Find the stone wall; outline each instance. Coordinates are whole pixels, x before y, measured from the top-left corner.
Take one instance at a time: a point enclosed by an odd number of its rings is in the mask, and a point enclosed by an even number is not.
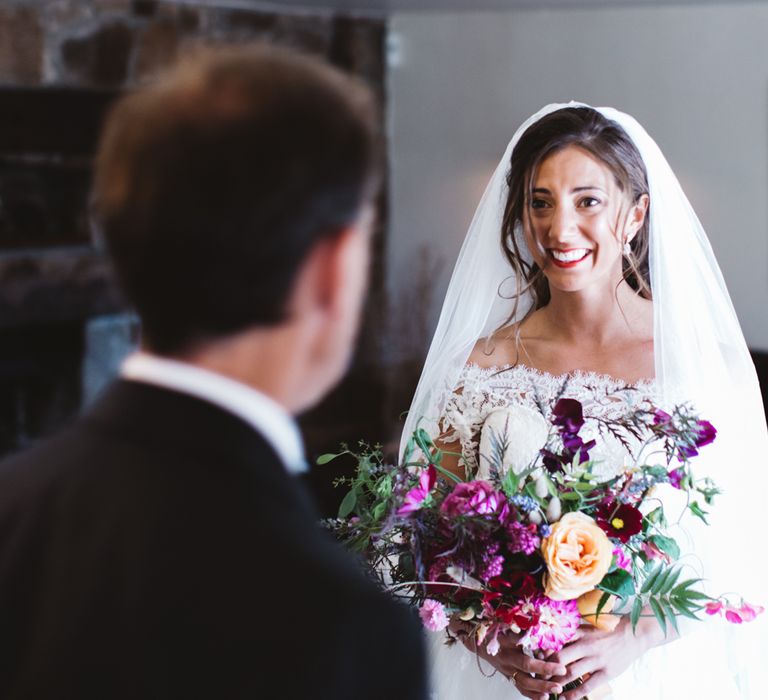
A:
[[[4,0],[0,8],[0,349],[0,453],[19,449],[63,424],[113,376],[121,358],[136,343],[137,327],[112,285],[107,263],[91,243],[87,212],[91,159],[104,110],[123,89],[142,83],[183,52],[199,44],[244,43],[265,40],[300,48],[363,78],[376,91],[383,109],[386,99],[384,53],[386,26],[382,20],[336,14],[228,9],[206,1],[177,3],[146,0]],[[381,194],[371,290],[357,358],[347,380],[326,402],[301,420],[310,456],[337,448],[340,440],[381,439],[385,384],[379,369],[379,330],[386,305],[383,290],[386,193]],[[315,484],[329,512],[337,497],[330,489],[331,473],[317,474]]]

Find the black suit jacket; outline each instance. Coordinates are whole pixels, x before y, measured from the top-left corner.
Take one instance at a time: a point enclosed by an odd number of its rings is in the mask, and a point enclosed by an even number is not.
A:
[[[246,423],[202,400],[142,384],[122,381],[113,386],[93,409],[62,434],[0,465],[0,698],[425,698],[421,632],[410,610],[383,597],[363,575],[356,561],[340,549],[317,527],[315,512],[297,479],[289,475],[267,442]]]

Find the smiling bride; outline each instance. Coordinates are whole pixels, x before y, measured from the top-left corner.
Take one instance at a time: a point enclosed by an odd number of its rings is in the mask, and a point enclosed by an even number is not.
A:
[[[765,482],[768,439],[758,382],[744,338],[708,240],[678,182],[657,145],[633,118],[614,109],[572,104],[547,106],[524,123],[514,136],[482,198],[460,253],[403,434],[409,437],[418,423],[455,457],[442,463],[460,477],[479,475],[483,426],[504,410],[514,452],[538,443],[536,414],[565,392],[585,405],[585,415],[609,417],[617,404],[616,393],[630,389],[664,404],[689,401],[718,427],[718,441],[699,467],[701,476],[715,477],[725,493],[709,526],[687,528],[687,564],[716,587],[762,598],[762,586],[751,564],[747,533],[762,526],[756,485]],[[445,645],[445,634],[432,635],[433,695],[440,700],[467,698],[545,698],[560,691],[567,700],[610,693],[618,700],[686,697],[751,698],[760,695],[757,660],[768,652],[764,622],[735,634],[714,622],[665,636],[653,616],[642,618],[634,634],[626,617],[611,631],[584,624],[574,640],[549,658],[531,658],[523,653],[514,634],[507,634],[496,656],[464,637],[464,644]],[[621,445],[613,444],[602,463],[622,464]],[[588,418],[584,430],[597,430]]]

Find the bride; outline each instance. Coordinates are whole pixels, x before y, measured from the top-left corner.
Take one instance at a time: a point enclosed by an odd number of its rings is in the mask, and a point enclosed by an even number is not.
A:
[[[715,501],[709,528],[684,518],[678,533],[688,545],[681,563],[708,580],[704,590],[713,595],[736,591],[763,604],[765,563],[749,544],[764,530],[759,495],[766,471],[768,448],[763,408],[754,368],[720,272],[703,230],[658,146],[632,117],[612,109],[572,103],[549,105],[526,121],[513,137],[479,204],[452,276],[439,321],[403,433],[407,438],[418,423],[458,457],[445,465],[463,478],[484,468],[478,453],[484,424],[498,409],[513,410],[511,447],[530,441],[526,416],[561,392],[582,402],[588,415],[608,414],[617,407],[616,393],[631,391],[666,405],[688,401],[718,428],[718,440],[695,460],[697,476],[712,476],[725,493]],[[681,639],[665,636],[653,617],[646,617],[633,634],[626,618],[611,633],[583,625],[575,640],[549,659],[531,659],[520,652],[513,634],[507,636],[498,655],[490,656],[464,637],[464,644],[445,645],[445,635],[431,635],[433,697],[438,699],[542,697],[565,690],[564,697],[667,698],[690,697],[746,698],[765,697],[758,671],[767,651],[765,620],[733,630],[714,620],[681,627]],[[617,444],[604,462],[616,461]],[[682,513],[686,505],[668,501]]]

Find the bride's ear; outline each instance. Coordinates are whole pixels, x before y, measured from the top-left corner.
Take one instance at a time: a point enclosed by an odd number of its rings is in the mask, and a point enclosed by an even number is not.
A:
[[[625,239],[627,243],[631,241],[642,227],[648,212],[649,204],[649,198],[648,194],[642,194],[632,206],[629,212],[625,234]]]

